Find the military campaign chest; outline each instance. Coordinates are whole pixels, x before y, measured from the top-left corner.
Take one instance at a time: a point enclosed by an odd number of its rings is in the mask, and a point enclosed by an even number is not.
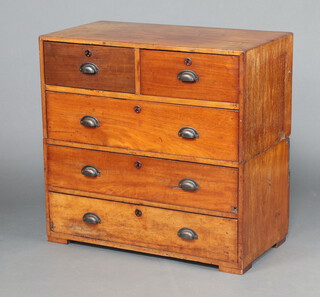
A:
[[[291,121],[292,33],[114,22],[101,21],[41,36],[40,43],[47,219],[48,241],[63,243],[78,241],[217,265],[221,271],[242,274],[251,267],[253,261],[267,250],[284,242],[288,229],[289,201],[289,140]]]

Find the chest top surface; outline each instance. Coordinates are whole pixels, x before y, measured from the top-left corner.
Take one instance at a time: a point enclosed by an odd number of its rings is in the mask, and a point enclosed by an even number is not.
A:
[[[103,21],[96,22],[75,27],[55,32],[41,36],[42,40],[60,41],[64,42],[98,44],[102,45],[123,46],[135,46],[144,48],[173,50],[206,52],[238,55],[258,46],[292,33],[253,30],[227,29],[188,26],[168,25]]]

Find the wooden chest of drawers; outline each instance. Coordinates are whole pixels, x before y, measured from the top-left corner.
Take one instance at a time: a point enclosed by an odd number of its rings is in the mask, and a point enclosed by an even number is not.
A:
[[[41,36],[40,41],[47,218],[48,241],[64,243],[72,240],[218,265],[221,271],[241,274],[251,267],[253,261],[267,250],[284,242],[288,229],[289,199],[289,140],[291,121],[292,33],[205,28],[114,22],[97,22]]]

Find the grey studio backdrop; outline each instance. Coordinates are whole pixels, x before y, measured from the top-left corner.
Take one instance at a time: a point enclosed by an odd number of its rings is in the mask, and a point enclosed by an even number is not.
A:
[[[0,7],[0,162],[0,296],[45,296],[163,296],[260,296],[319,296],[320,284],[320,235],[319,204],[320,184],[319,174],[320,164],[320,123],[318,115],[320,108],[319,50],[320,44],[320,1],[302,0],[275,1],[245,0],[240,1],[164,0],[159,1],[143,0],[128,1],[120,0],[80,1],[55,0],[1,1]],[[223,273],[209,266],[162,258],[79,244],[63,245],[46,242],[42,149],[42,132],[40,95],[38,47],[37,37],[42,34],[98,20],[107,20],[218,27],[284,31],[295,32],[293,95],[293,119],[291,149],[291,181],[290,230],[286,243],[277,250],[272,249],[254,263],[253,268],[242,276]]]

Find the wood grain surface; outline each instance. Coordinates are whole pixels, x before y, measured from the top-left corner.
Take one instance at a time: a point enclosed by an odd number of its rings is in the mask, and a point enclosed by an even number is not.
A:
[[[48,137],[54,139],[112,147],[154,152],[169,154],[230,161],[237,161],[238,155],[238,111],[187,106],[179,105],[154,103],[129,100],[120,100],[108,98],[48,92],[46,96],[47,102]],[[177,135],[182,127],[191,127],[197,130],[199,134],[199,139],[185,139]],[[99,120],[100,126],[96,128],[83,127],[80,123],[81,118],[86,115],[93,116]],[[135,106],[141,106],[141,113],[134,112]]]
[[[187,53],[163,51],[145,50],[141,50],[141,94],[163,96],[181,98],[188,98],[200,100],[206,100],[230,102],[237,102],[239,89],[239,75],[238,70],[239,64],[239,60],[237,56],[228,56],[203,54]],[[177,79],[178,73],[184,70],[190,70],[196,73],[200,79],[196,82],[183,82]],[[184,62],[186,58],[192,59],[192,64],[188,67]]]
[[[253,262],[266,251],[283,243],[288,232],[289,202],[289,138],[291,131],[291,117],[293,33],[115,22],[101,21],[40,36],[40,56],[46,189],[47,231],[49,241],[63,243],[73,240],[218,265],[220,271],[242,274],[251,268]],[[177,74],[183,70],[192,70],[198,74],[199,79],[195,84],[178,81]],[[199,236],[197,240],[183,240],[176,235],[183,226],[195,230]],[[78,69],[83,62],[92,62],[100,68],[97,75],[84,75]],[[199,134],[199,138],[186,140],[177,135],[182,127],[193,127]],[[193,179],[200,187],[192,193],[181,189],[179,182],[185,178]],[[99,127],[89,128],[79,124],[83,116],[92,116],[99,120]],[[101,224],[94,225],[83,222],[82,217],[87,212],[96,213],[101,219]],[[81,171],[87,164],[100,170],[97,178],[84,176]],[[185,58],[191,58],[191,65],[185,64]],[[87,49],[93,54],[89,57],[84,54]],[[136,216],[136,210],[141,211],[141,216]],[[141,169],[135,166],[139,161]]]
[[[238,219],[238,209],[235,209],[231,212],[223,212],[206,208],[198,208],[194,206],[187,206],[176,204],[165,204],[162,202],[153,201],[149,200],[143,200],[140,198],[127,197],[121,196],[117,196],[108,194],[89,192],[84,190],[70,189],[53,186],[48,185],[48,191],[73,195],[102,199],[112,201],[143,205],[148,206],[174,210],[195,213],[216,216]]]
[[[214,210],[227,213],[235,213],[234,209],[237,205],[237,185],[238,173],[237,169],[158,159],[111,153],[49,145],[47,149],[48,175],[48,185],[63,188],[120,196],[161,203],[171,205],[176,205]],[[192,179],[199,185],[199,190],[191,192],[183,190],[179,187],[179,182],[185,178]],[[100,172],[100,176],[92,178],[81,174],[82,168],[89,165],[96,167]],[[142,167],[138,170],[134,164],[139,161]]]
[[[118,46],[125,46],[158,49],[200,52],[211,52],[223,54],[239,54],[255,47],[286,35],[288,33],[280,32],[249,30],[214,28],[187,26],[167,25],[134,23],[103,21],[92,23],[75,27],[44,35],[40,38],[44,40],[49,40],[80,43],[87,43]]]
[[[249,264],[263,253],[285,237],[288,232],[289,212],[289,145],[286,139],[258,156],[245,163],[241,169],[243,171],[241,183],[243,183],[243,191],[239,199],[243,201],[240,203],[241,213],[241,223],[243,227],[240,234],[241,240],[243,243],[243,252],[244,266]]]
[[[282,38],[249,51],[245,55],[245,73],[243,77],[244,81],[244,92],[240,109],[240,117],[243,122],[243,133],[240,139],[240,160],[247,160],[276,143],[289,136],[291,131],[291,107],[292,61],[292,35],[290,34]]]
[[[168,103],[184,105],[192,106],[207,107],[226,109],[239,110],[239,103],[225,102],[213,101],[182,98],[155,96],[138,94],[107,91],[97,90],[78,88],[65,87],[61,86],[45,85],[44,88],[47,91],[66,93],[87,95],[123,99],[130,99],[140,101],[146,101],[162,103]]]
[[[81,44],[75,44],[51,42],[44,42],[45,83],[53,85],[103,90],[127,92],[131,93],[135,93],[135,60],[134,49],[100,46]],[[99,70],[97,74],[85,74],[79,71],[81,65],[88,62],[95,64]],[[91,51],[91,56],[87,57],[84,52],[87,50]]]
[[[173,160],[177,160],[187,162],[220,166],[235,168],[238,168],[241,164],[236,161],[229,161],[210,159],[202,158],[191,156],[187,156],[166,154],[154,152],[150,152],[121,148],[109,147],[105,146],[88,144],[50,139],[43,140],[48,144],[62,146],[66,146],[76,148],[82,148],[92,150],[108,152],[133,155],[136,156],[144,156],[148,157],[164,159]]]
[[[50,219],[53,225],[51,234],[54,236],[60,233],[98,239],[113,242],[125,243],[137,246],[147,247],[184,254],[233,262],[237,261],[237,250],[236,246],[237,236],[237,221],[233,219],[229,219],[181,212],[137,205],[114,202],[55,193],[49,193],[50,207]],[[198,234],[198,239],[194,240],[189,240],[183,239],[177,236],[177,231],[185,227],[193,229]],[[83,222],[82,218],[85,213],[94,213],[101,219],[101,223],[94,225]],[[139,217],[134,214],[137,209],[143,213]]]

